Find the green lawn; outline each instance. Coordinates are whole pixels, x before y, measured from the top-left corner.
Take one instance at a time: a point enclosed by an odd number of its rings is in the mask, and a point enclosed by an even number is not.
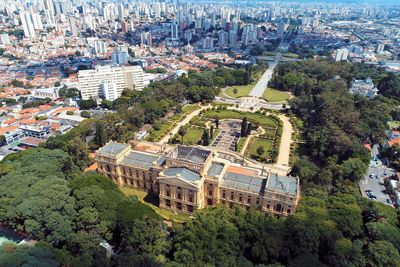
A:
[[[193,145],[197,144],[197,143],[200,139],[202,137],[203,131],[202,129],[192,127],[188,129],[186,134],[183,138],[183,141],[185,145]]]
[[[237,152],[240,152],[242,148],[246,141],[246,139],[249,137],[240,137],[239,141],[238,139]]]
[[[145,140],[150,141],[158,141],[163,135],[169,131],[172,126],[172,123],[170,122],[163,122],[165,123],[161,123],[159,127],[161,128],[158,130],[156,130],[152,129],[149,134],[145,139]]]
[[[200,108],[199,107],[197,104],[189,104],[185,105],[182,109],[182,112],[186,114],[188,114]]]
[[[133,196],[137,197],[139,201],[153,209],[156,213],[160,215],[164,220],[171,221],[179,223],[183,223],[188,221],[191,219],[189,215],[181,213],[179,213],[175,214],[175,213],[169,210],[165,209],[163,209],[151,203],[144,200],[145,198],[149,193],[147,192],[128,187],[119,187],[122,193],[127,196]]]
[[[252,142],[250,143],[248,148],[250,153],[250,156],[253,158],[258,158],[259,156],[257,152],[257,150],[259,147],[263,147],[264,148],[264,152],[261,156],[261,160],[263,160],[267,159],[269,151],[271,150],[272,145],[270,141],[266,139],[262,139],[258,138]]]
[[[243,112],[231,110],[208,110],[203,113],[207,118],[213,119],[217,117],[220,119],[243,119],[245,116],[250,121],[259,125],[272,126],[277,126],[277,122],[273,119],[265,115],[259,113],[255,113]]]
[[[248,84],[250,85],[235,86],[227,87],[225,90],[225,94],[231,97],[236,98],[242,97],[244,96],[248,96],[248,95],[254,86],[254,84]],[[235,95],[234,90],[235,88],[237,91],[237,93]]]
[[[264,93],[263,96],[264,99],[269,102],[280,102],[288,100],[290,98],[290,94],[286,92],[285,92],[270,88],[267,88]]]

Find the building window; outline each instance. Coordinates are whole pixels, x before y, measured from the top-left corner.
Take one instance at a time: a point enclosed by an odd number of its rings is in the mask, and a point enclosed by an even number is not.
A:
[[[270,209],[270,204],[267,204],[266,208],[269,209]]]
[[[230,198],[232,201],[234,198],[234,193],[232,191]]]
[[[213,202],[212,199],[208,199],[207,201],[207,205],[211,206],[212,204],[213,206]]]
[[[252,203],[251,202],[251,196],[248,196],[247,201],[248,204]]]
[[[176,205],[177,209],[182,210],[182,204],[179,202],[177,202]]]
[[[128,182],[127,178],[124,178],[124,183],[127,184],[128,184]]]
[[[168,198],[166,201],[166,205],[167,207],[171,207],[171,202]]]
[[[107,172],[111,172],[111,169],[109,165],[107,163],[106,168]]]
[[[169,197],[170,197],[170,191],[168,189],[166,192],[166,196]]]
[[[243,201],[242,194],[240,194],[239,197],[239,202],[242,202]]]
[[[287,209],[287,213],[290,214],[291,213],[291,209]]]
[[[282,205],[279,203],[277,203],[275,207],[275,211],[277,212],[281,212],[282,210]]]
[[[177,199],[182,200],[182,197],[181,193],[178,193],[177,195]]]
[[[187,208],[188,212],[193,212],[193,206],[189,205],[187,205]]]
[[[123,175],[126,175],[126,171],[124,167],[122,169]]]
[[[194,194],[192,190],[189,190],[188,196],[189,202],[193,202],[194,198]]]
[[[224,189],[222,193],[222,198],[226,198],[226,191]]]
[[[261,199],[257,198],[256,203],[258,206],[260,204],[260,200]]]
[[[134,175],[132,173],[132,171],[133,170],[129,169],[129,176],[130,176]]]
[[[212,189],[208,191],[208,194],[209,196],[213,196],[213,190]]]
[[[232,201],[229,205],[230,208],[233,208],[233,204]]]
[[[225,205],[225,201],[223,200],[220,202]]]

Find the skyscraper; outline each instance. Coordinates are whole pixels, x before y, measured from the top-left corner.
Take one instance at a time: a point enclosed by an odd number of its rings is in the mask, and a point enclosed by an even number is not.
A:
[[[36,36],[33,22],[31,16],[29,12],[24,11],[20,13],[20,18],[21,20],[24,33],[24,36],[27,38],[32,38]]]
[[[171,24],[171,39],[177,40],[178,38],[179,40],[179,32],[178,23],[177,21],[173,21]]]

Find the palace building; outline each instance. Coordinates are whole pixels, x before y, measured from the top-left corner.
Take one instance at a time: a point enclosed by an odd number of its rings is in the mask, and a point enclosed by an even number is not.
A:
[[[199,146],[189,146],[177,145],[168,148],[149,143],[140,143],[133,148],[129,145],[114,142],[110,142],[97,151],[95,159],[98,166],[98,172],[105,175],[120,186],[127,186],[154,193],[159,196],[160,207],[172,210],[177,212],[190,213],[198,209],[220,204],[230,207],[238,205],[248,208],[253,207],[261,211],[286,216],[292,213],[298,204],[300,193],[299,180],[295,177],[265,171],[263,167],[251,164],[235,153],[217,150]]]

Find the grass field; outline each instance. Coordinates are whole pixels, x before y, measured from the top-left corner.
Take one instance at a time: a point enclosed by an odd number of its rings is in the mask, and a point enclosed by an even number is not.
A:
[[[186,222],[190,220],[190,216],[186,214],[179,214],[181,213],[176,214],[169,210],[165,209],[163,209],[151,203],[146,201],[145,198],[150,194],[147,192],[128,187],[120,187],[121,192],[125,195],[128,196],[135,196],[142,203],[150,207],[151,208],[164,219],[170,221],[176,222],[178,223],[182,223]]]
[[[198,144],[196,143],[200,140],[201,136],[202,138],[203,130],[200,130],[202,129],[192,127],[188,129],[186,134],[183,138],[183,143],[186,145],[191,145]]]
[[[269,88],[267,88],[264,93],[262,98],[269,102],[280,102],[288,100],[290,98],[290,94],[289,93],[280,91],[275,89]]]
[[[257,138],[250,144],[248,149],[250,149],[249,152],[251,153],[249,153],[251,157],[255,158],[259,157],[257,150],[259,147],[263,147],[264,148],[264,152],[261,156],[260,159],[263,160],[267,159],[269,151],[271,150],[272,146],[271,142],[269,140],[265,139],[261,139]]]
[[[210,111],[206,111],[202,114],[207,117],[212,119],[217,117],[220,119],[243,119],[245,116],[250,121],[259,125],[272,126],[276,126],[277,122],[269,117],[265,115],[257,113],[250,113],[231,110],[208,110]]]
[[[155,130],[153,129],[150,133],[145,139],[145,140],[152,141],[158,141],[164,134],[168,132],[172,125],[172,123],[170,122],[160,123],[160,128],[159,130]]]
[[[240,139],[238,141],[237,148],[237,152],[239,152],[243,149],[242,148],[245,143],[247,138],[250,138],[248,137],[240,137]]]
[[[250,85],[234,86],[233,86],[225,88],[225,94],[231,97],[236,98],[242,97],[244,96],[248,96],[248,95],[254,86],[254,84],[248,84]],[[237,93],[235,95],[234,91],[235,87],[237,89]]]
[[[199,107],[197,104],[189,104],[185,105],[182,109],[182,112],[186,114],[188,114],[200,108]]]

